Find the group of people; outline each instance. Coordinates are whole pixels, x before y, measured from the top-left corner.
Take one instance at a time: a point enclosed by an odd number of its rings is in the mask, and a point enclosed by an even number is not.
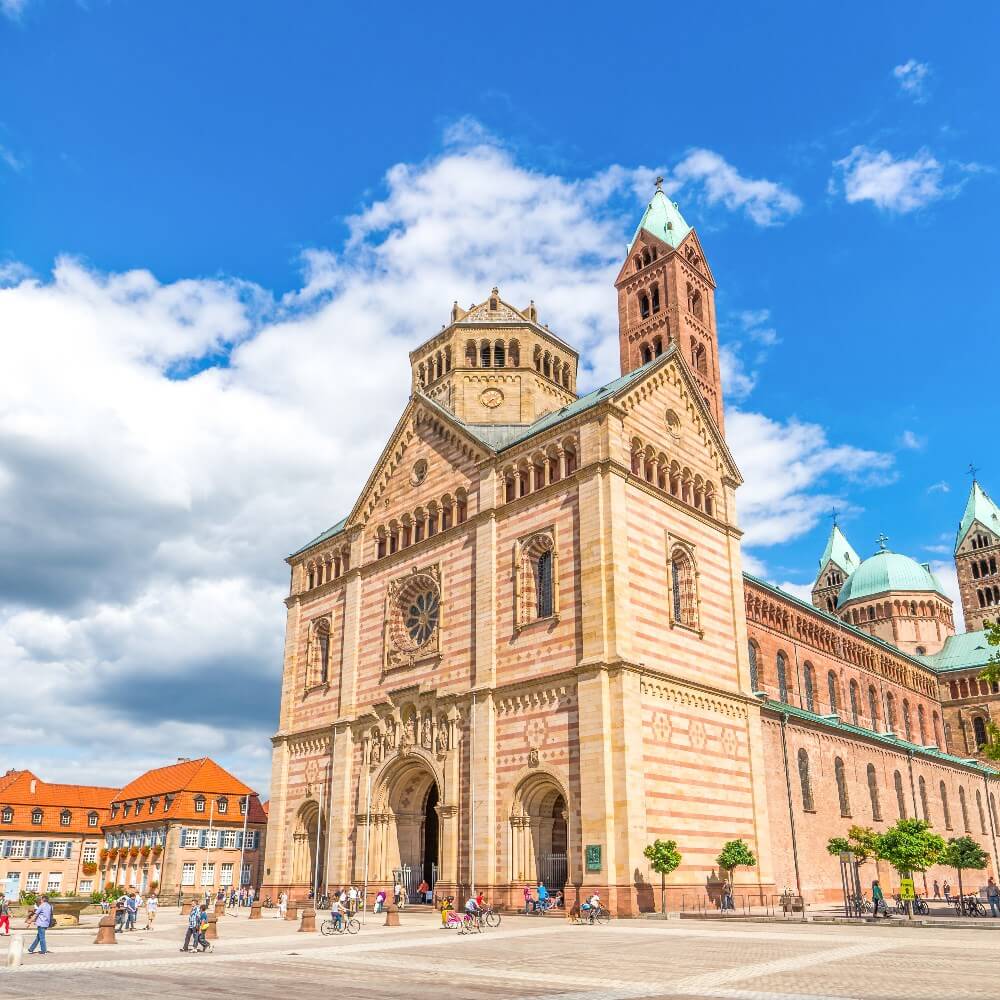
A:
[[[242,886],[238,889],[232,886],[228,891],[224,888],[220,888],[216,894],[216,902],[223,902],[228,908],[251,907],[256,896],[254,888],[247,886]],[[208,904],[210,900],[210,892],[206,891],[205,896],[205,903]]]
[[[990,917],[1000,917],[1000,887],[991,875],[987,880],[986,893],[987,901],[990,907]],[[887,918],[891,917],[884,897],[884,893],[878,880],[872,882],[872,899],[875,919],[877,920],[880,914]],[[934,899],[943,898],[947,902],[951,902],[958,897],[952,897],[950,882],[946,879],[941,887],[936,879],[933,883]]]
[[[530,886],[526,886],[523,891],[524,911],[526,915],[531,912],[542,912],[554,906],[560,908],[564,906],[563,894],[561,890],[557,890],[555,894],[550,894],[543,881],[539,881],[534,894]]]
[[[144,899],[136,890],[130,890],[126,893],[122,893],[114,902],[115,924],[116,933],[135,931],[138,918],[139,910],[145,907],[146,919],[144,930],[152,930],[158,910],[158,896],[154,890]]]
[[[209,951],[210,947],[207,937],[207,932],[209,924],[207,911],[208,907],[207,900],[193,905],[189,916],[183,945],[179,951],[186,952],[190,951],[199,952]]]
[[[455,896],[447,896],[440,899],[441,928],[447,928],[455,924],[459,918],[458,912],[454,909]],[[478,920],[482,917],[486,904],[484,894],[480,891],[474,895],[470,895],[464,906],[464,913],[471,918]]]

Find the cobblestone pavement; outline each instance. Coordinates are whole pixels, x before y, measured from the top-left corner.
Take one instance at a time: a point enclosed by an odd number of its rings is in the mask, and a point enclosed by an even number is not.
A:
[[[507,917],[500,928],[465,937],[440,929],[434,914],[405,912],[401,928],[385,928],[376,917],[355,937],[296,933],[296,924],[270,919],[250,923],[245,917],[223,917],[213,955],[180,954],[184,923],[178,914],[161,912],[155,931],[120,935],[118,946],[93,946],[94,927],[51,932],[49,956],[26,956],[20,969],[0,971],[0,997],[21,1000],[44,994],[67,1000],[89,1000],[111,994],[188,999],[203,989],[215,997],[266,997],[292,995],[301,1000],[345,994],[354,1000],[432,994],[454,1000],[495,997],[555,1000],[643,1000],[647,998],[719,998],[723,1000],[884,1000],[996,998],[1000,935],[995,930],[923,928],[901,926],[815,926],[802,924],[618,921],[606,927],[576,927],[556,918]],[[4,963],[6,944],[0,942],[0,963]]]

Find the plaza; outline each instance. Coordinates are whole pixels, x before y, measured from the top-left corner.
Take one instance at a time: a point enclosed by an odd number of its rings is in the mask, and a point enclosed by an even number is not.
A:
[[[115,993],[183,999],[206,991],[218,996],[266,996],[294,994],[304,1000],[338,993],[362,998],[441,993],[457,1000],[474,997],[559,998],[563,1000],[640,1000],[653,997],[728,998],[735,1000],[817,1000],[824,998],[977,998],[995,995],[996,935],[968,927],[911,927],[896,919],[885,925],[687,920],[615,920],[605,927],[576,926],[561,918],[505,916],[499,928],[464,937],[440,929],[437,914],[407,910],[399,927],[385,928],[383,918],[371,916],[357,937],[331,937],[298,932],[298,922],[226,916],[221,919],[214,954],[178,954],[185,921],[174,907],[162,909],[154,932],[119,935],[117,946],[93,946],[95,917],[87,917],[88,927],[52,932],[48,957],[26,956],[21,969],[0,972],[0,997],[25,1000],[43,992],[74,1000]]]

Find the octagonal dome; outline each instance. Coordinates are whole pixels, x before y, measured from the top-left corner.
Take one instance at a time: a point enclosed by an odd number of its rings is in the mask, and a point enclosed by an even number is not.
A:
[[[840,592],[837,604],[838,609],[852,601],[867,599],[891,592],[922,592],[935,593],[949,601],[941,584],[927,566],[921,564],[909,557],[883,549],[863,561],[847,579]]]

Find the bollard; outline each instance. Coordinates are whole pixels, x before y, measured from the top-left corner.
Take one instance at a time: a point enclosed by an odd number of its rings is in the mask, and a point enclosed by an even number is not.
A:
[[[217,917],[225,915],[225,905],[224,901],[217,901],[214,906],[214,915]]]
[[[114,912],[110,912],[101,916],[98,925],[98,932],[93,944],[117,944],[115,929],[116,918]]]
[[[11,939],[7,959],[7,966],[12,969],[21,966],[23,958],[23,939],[21,935],[14,935]]]
[[[316,910],[310,907],[303,909],[300,923],[299,932],[315,932],[316,928],[315,920],[316,916]]]
[[[400,926],[399,915],[399,909],[395,902],[387,902],[385,908],[386,919],[383,926],[390,927],[396,927]]]
[[[205,936],[207,940],[216,940],[218,937],[217,925],[218,917],[215,912],[207,912],[206,917],[208,925]]]
[[[285,919],[287,920],[294,921],[298,919],[298,906],[289,903],[286,910]]]
[[[251,905],[249,917],[250,920],[257,920],[262,919],[261,906],[260,902],[255,900]]]

